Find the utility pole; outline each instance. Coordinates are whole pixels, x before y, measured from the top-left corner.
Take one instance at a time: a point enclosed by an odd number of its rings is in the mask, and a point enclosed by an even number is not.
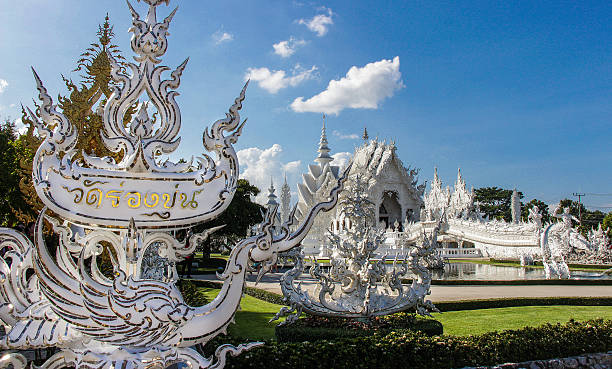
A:
[[[587,195],[584,193],[573,193],[573,196],[578,197],[579,209],[579,223],[581,227],[582,225],[581,208],[581,197]]]

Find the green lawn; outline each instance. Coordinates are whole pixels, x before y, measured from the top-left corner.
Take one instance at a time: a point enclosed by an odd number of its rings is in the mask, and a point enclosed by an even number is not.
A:
[[[236,324],[230,325],[229,334],[235,337],[246,338],[253,340],[264,339],[269,339],[274,337],[274,328],[279,321],[271,322],[268,321],[280,310],[281,306],[264,301],[245,294],[241,301],[241,309],[237,312],[235,320]],[[210,302],[218,294],[219,289],[202,288]]]
[[[432,314],[439,321],[444,325],[444,334],[455,335],[474,335],[497,330],[517,329],[527,326],[537,326],[548,323],[566,322],[571,319],[580,320],[586,320],[596,318],[612,319],[612,306],[533,306],[529,307],[517,307],[458,311]],[[233,336],[253,340],[274,338],[274,329],[276,322],[268,322],[279,310],[282,306],[263,301],[244,294],[241,304],[241,308],[236,315],[236,324],[230,325],[229,333]],[[218,289],[202,288],[209,300],[213,299],[219,291]]]
[[[443,325],[445,334],[454,335],[474,335],[497,330],[517,329],[527,326],[537,326],[547,323],[567,322],[571,319],[580,320],[585,320],[597,318],[612,319],[612,306],[557,306],[531,306],[475,310],[457,311],[433,314],[434,318],[440,321]]]

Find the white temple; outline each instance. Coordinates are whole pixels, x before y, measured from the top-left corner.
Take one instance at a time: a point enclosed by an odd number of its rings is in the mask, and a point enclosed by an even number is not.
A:
[[[370,198],[375,204],[376,218],[381,226],[386,228],[397,227],[400,232],[404,223],[418,221],[420,212],[423,205],[423,196],[425,185],[417,185],[418,179],[418,170],[405,167],[397,155],[395,144],[377,140],[368,140],[367,131],[364,131],[364,143],[356,149],[352,160],[353,164],[349,176],[359,173],[364,174],[370,174],[369,192]],[[340,168],[331,164],[333,158],[329,155],[330,151],[326,135],[325,125],[323,125],[317,157],[314,164],[309,165],[309,172],[302,175],[303,182],[297,185],[299,195],[296,216],[299,221],[302,217],[303,211],[319,201],[325,201],[323,197],[338,179]],[[333,211],[320,215],[308,237],[303,243],[306,254],[327,255],[325,232],[329,229],[339,231],[347,227],[352,227],[350,221],[337,212]]]
[[[436,169],[429,192],[425,193],[425,184],[418,184],[418,170],[405,167],[397,155],[395,142],[386,143],[377,139],[370,140],[364,129],[363,143],[355,149],[352,160],[353,165],[349,176],[359,174],[369,176],[369,199],[375,203],[376,218],[380,227],[387,229],[386,248],[379,248],[380,255],[402,253],[399,239],[412,240],[416,244],[426,234],[430,234],[440,219],[442,220],[438,238],[438,255],[445,257],[487,257],[507,259],[515,259],[540,257],[542,248],[541,234],[543,225],[532,220],[525,222],[521,220],[520,197],[515,189],[512,198],[512,222],[483,219],[474,200],[473,188],[469,191],[459,169],[453,190],[443,186]],[[304,211],[317,202],[325,200],[324,195],[337,180],[340,167],[331,165],[332,159],[324,125],[319,144],[318,155],[298,186],[299,199],[296,217],[300,220]],[[329,256],[329,240],[326,236],[327,229],[338,232],[353,225],[337,211],[333,210],[319,216],[303,244],[305,254],[323,257]]]

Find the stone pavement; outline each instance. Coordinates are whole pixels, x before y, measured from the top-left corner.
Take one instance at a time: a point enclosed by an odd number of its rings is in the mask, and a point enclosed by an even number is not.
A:
[[[451,301],[473,299],[500,298],[525,297],[612,297],[612,286],[583,286],[573,285],[569,286],[559,285],[539,285],[517,286],[472,286],[468,285],[458,286],[448,286],[432,285],[430,298],[433,302],[444,301]],[[254,284],[256,274],[249,275],[247,285],[250,287],[255,287],[280,294],[282,293],[280,289],[279,280],[282,273],[267,273],[257,285]],[[303,275],[302,288],[306,289],[310,292],[314,291],[314,284],[310,276]],[[216,280],[216,275],[195,275],[195,279],[212,280]]]
[[[509,363],[487,367],[462,368],[465,369],[520,369],[522,368],[537,369],[605,369],[612,368],[612,350],[606,353],[588,354],[578,356],[547,360],[541,360],[518,363]]]

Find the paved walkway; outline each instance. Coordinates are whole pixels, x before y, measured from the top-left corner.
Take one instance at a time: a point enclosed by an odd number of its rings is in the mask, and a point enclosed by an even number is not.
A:
[[[432,285],[430,298],[433,302],[442,301],[451,301],[473,299],[500,298],[525,297],[612,297],[612,286],[586,286],[542,285],[514,286],[472,286],[468,285],[458,286],[448,286]],[[282,293],[280,289],[279,280],[282,273],[267,273],[257,285],[255,285],[255,274],[249,276],[247,284],[250,287],[255,287],[280,294]],[[302,280],[302,288],[306,289],[310,292],[314,291],[314,283],[308,279]],[[196,275],[195,279],[216,280],[215,275]]]

